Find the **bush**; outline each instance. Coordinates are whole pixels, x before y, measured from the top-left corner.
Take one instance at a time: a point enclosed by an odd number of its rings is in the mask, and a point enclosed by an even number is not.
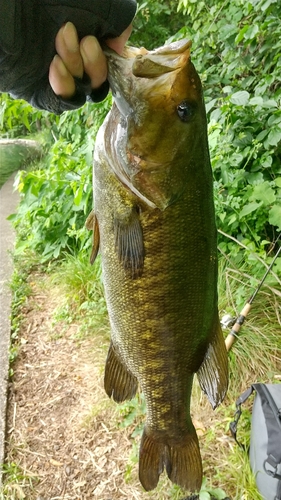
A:
[[[180,0],[178,7],[193,19],[178,33],[177,38],[189,35],[193,42],[193,59],[203,81],[209,125],[209,143],[214,176],[216,210],[220,229],[247,245],[263,253],[263,249],[270,250],[275,245],[281,226],[281,169],[280,165],[281,153],[281,84],[280,80],[281,62],[281,4],[275,0],[245,0],[212,1],[208,3],[189,0]],[[220,236],[224,251],[233,251],[233,243]]]
[[[131,41],[134,45],[145,45],[149,48],[164,43],[164,39],[174,40],[189,36],[193,42],[192,58],[203,82],[209,126],[209,143],[214,176],[215,200],[218,225],[220,231],[219,244],[224,253],[231,253],[237,264],[243,259],[252,259],[253,252],[259,252],[263,258],[277,246],[276,242],[281,228],[281,84],[280,80],[281,62],[281,4],[275,0],[212,0],[208,2],[189,0],[167,0],[161,3],[150,0],[140,4]],[[60,118],[48,115],[55,141],[50,147],[49,160],[42,168],[32,172],[21,173],[18,185],[23,196],[18,216],[13,216],[17,226],[22,227],[25,240],[21,242],[21,248],[32,248],[42,253],[43,259],[56,258],[66,249],[74,253],[90,242],[83,226],[85,218],[91,207],[91,154],[96,133],[110,107],[110,97],[105,102],[98,105],[86,105],[80,110],[63,114]],[[4,101],[6,130],[15,125],[14,133],[18,133],[24,125],[31,130],[46,119],[46,114],[39,112],[30,117],[27,105],[20,101],[18,111],[12,102]],[[235,239],[242,244],[243,251],[231,238]]]
[[[91,235],[84,227],[85,220],[92,207],[92,155],[94,144],[94,137],[110,106],[110,96],[105,102],[97,107],[89,104],[74,112],[63,114],[53,128],[54,141],[49,146],[49,153],[42,163],[35,169],[19,171],[17,179],[17,187],[21,194],[21,202],[17,213],[10,216],[19,232],[19,237],[16,248],[17,253],[33,250],[41,254],[42,261],[60,257],[68,252],[75,254],[91,245]]]

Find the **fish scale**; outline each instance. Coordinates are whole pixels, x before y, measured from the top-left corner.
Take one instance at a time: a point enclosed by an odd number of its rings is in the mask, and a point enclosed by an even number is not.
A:
[[[200,80],[190,60],[190,42],[185,40],[150,52],[141,49],[127,48],[122,57],[108,50],[109,80],[116,100],[97,136],[94,163],[94,215],[91,219],[91,226],[95,231],[93,258],[100,249],[106,299],[111,327],[111,341],[105,369],[105,391],[117,402],[133,397],[139,385],[143,392],[147,407],[146,421],[140,447],[139,472],[140,481],[146,490],[156,488],[160,474],[165,468],[172,481],[191,491],[199,490],[202,480],[202,467],[198,440],[190,415],[190,400],[194,374],[197,373],[201,387],[214,407],[222,401],[227,388],[227,356],[218,318],[217,297],[217,265],[216,232],[212,185],[212,175],[208,150],[206,117]]]

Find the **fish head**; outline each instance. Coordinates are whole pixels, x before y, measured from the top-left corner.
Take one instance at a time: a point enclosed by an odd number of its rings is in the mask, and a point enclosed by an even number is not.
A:
[[[191,40],[182,40],[151,51],[129,47],[125,48],[122,56],[112,52],[107,53],[110,84],[114,98],[118,117],[115,121],[114,142],[110,141],[116,152],[113,169],[122,182],[149,205],[163,210],[178,199],[184,191],[198,164],[208,157],[207,128],[206,116],[200,79],[190,59]]]

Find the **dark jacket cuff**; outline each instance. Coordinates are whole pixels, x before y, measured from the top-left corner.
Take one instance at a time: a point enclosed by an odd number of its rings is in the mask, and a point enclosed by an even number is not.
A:
[[[137,5],[135,0],[126,0],[124,3],[124,0],[115,0],[114,2],[112,1],[111,7],[108,20],[108,24],[112,27],[109,31],[112,31],[112,36],[115,37],[120,36],[127,27],[131,24],[136,13]],[[118,25],[118,29],[114,28]]]
[[[55,94],[48,81],[45,82],[45,85],[41,85],[34,93],[30,101],[30,102],[35,108],[42,109],[52,112],[58,115],[65,111],[69,111],[74,110],[84,105],[87,100],[96,103],[103,101],[107,96],[109,89],[109,83],[107,79],[98,89],[92,89],[90,79],[86,73],[82,79],[76,78],[74,79],[76,88],[75,94],[69,99],[63,99],[62,97]]]

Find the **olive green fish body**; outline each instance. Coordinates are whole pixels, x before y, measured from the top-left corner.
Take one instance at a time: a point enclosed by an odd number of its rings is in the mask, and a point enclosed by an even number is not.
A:
[[[116,101],[97,138],[94,167],[95,220],[98,227],[103,270],[103,277],[111,328],[112,339],[105,370],[105,390],[116,402],[134,397],[139,383],[147,404],[147,417],[140,450],[139,472],[142,485],[148,490],[155,488],[164,467],[172,481],[190,490],[201,489],[202,469],[197,436],[190,417],[190,401],[193,377],[196,372],[202,388],[207,394],[214,407],[223,399],[227,385],[227,358],[218,319],[216,283],[217,274],[216,232],[212,191],[212,175],[210,166],[206,132],[206,119],[199,78],[189,60],[189,45],[172,45],[153,52],[127,58],[109,55],[109,68]],[[115,65],[124,69],[123,77],[117,75]],[[188,100],[190,109],[177,109]],[[181,110],[191,115],[182,119]],[[169,61],[163,67],[165,56]]]

